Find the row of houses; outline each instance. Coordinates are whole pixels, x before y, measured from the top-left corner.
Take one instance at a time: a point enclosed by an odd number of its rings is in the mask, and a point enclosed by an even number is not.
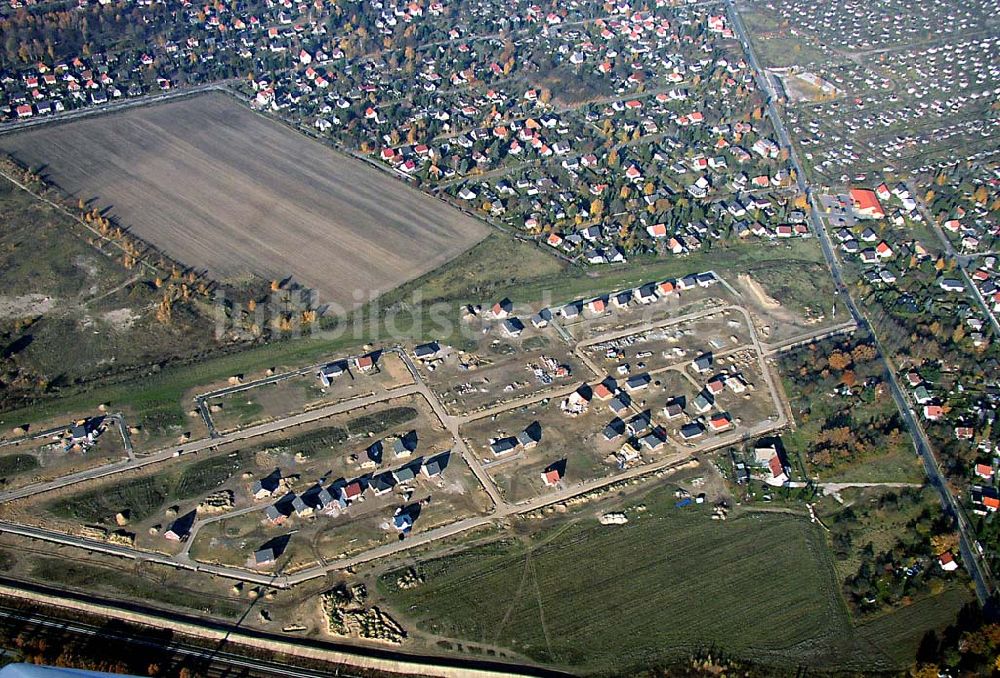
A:
[[[379,352],[375,352],[352,357],[348,359],[331,362],[321,367],[317,373],[317,377],[324,388],[328,387],[337,379],[346,373],[350,368],[361,374],[371,373],[378,370]]]
[[[710,287],[720,281],[713,272],[704,272],[655,283],[650,283],[586,300],[577,300],[558,308],[559,315],[568,320],[578,319],[584,311],[593,316],[598,316],[615,309],[625,309],[634,303],[642,305],[651,304],[688,290]]]
[[[379,497],[391,492],[394,488],[415,481],[418,476],[429,478],[439,477],[449,462],[451,452],[445,452],[427,459],[419,458],[393,470],[359,477],[349,481],[338,481],[327,487],[318,484],[299,494],[290,491],[265,508],[265,520],[275,525],[283,524],[290,516],[304,517],[318,513],[336,514],[348,508],[352,503],[364,500],[366,494]]]

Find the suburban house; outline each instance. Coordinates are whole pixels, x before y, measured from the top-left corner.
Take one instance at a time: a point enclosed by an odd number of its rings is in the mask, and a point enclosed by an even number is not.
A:
[[[422,473],[429,478],[440,476],[447,464],[450,453],[444,452],[430,459],[424,461],[421,468]]]
[[[436,342],[429,342],[416,346],[414,349],[414,356],[420,360],[430,360],[435,358],[439,355],[441,350],[439,344]]]
[[[375,496],[381,496],[391,491],[395,484],[395,481],[391,472],[385,472],[371,477],[370,486]]]
[[[609,400],[609,407],[616,415],[620,415],[627,411],[631,402],[631,400],[628,395],[624,393],[619,393]]]
[[[265,519],[273,525],[279,525],[285,522],[287,515],[275,504],[273,505],[269,505],[265,510]]]
[[[702,414],[710,411],[714,403],[714,400],[708,392],[703,390],[692,400],[692,406],[697,413]]]
[[[718,433],[727,430],[733,426],[733,423],[730,415],[726,412],[717,414],[710,418],[709,425],[712,431]]]
[[[502,322],[502,328],[507,335],[513,338],[517,337],[524,331],[524,325],[517,317],[509,317]]]
[[[310,515],[313,513],[314,508],[307,503],[301,496],[296,496],[292,499],[291,506],[292,509],[298,517],[302,517]]]
[[[197,514],[193,510],[175,519],[167,531],[164,532],[164,538],[168,540],[178,542],[187,539],[191,532]]]
[[[595,315],[600,315],[604,313],[607,307],[606,302],[604,298],[599,297],[588,302],[587,307],[590,312]]]
[[[789,482],[790,478],[780,456],[776,454],[767,462],[767,472],[763,481],[769,485],[778,486],[782,486]]]
[[[393,450],[395,458],[404,458],[409,456],[416,450],[418,441],[416,431],[410,431],[403,435],[396,437],[393,443]]]
[[[943,571],[950,572],[957,570],[959,566],[951,551],[947,551],[938,556],[938,562],[940,567]]]
[[[639,439],[639,443],[650,450],[655,451],[661,448],[666,442],[666,433],[661,427],[655,427],[650,432]]]
[[[374,358],[371,353],[354,358],[355,368],[362,372],[369,372],[374,368],[375,364]]]
[[[265,547],[254,552],[253,556],[254,566],[261,567],[270,565],[275,563],[276,555],[272,547]]]
[[[490,448],[492,453],[497,456],[511,451],[517,448],[518,444],[518,439],[512,436],[508,436],[494,439],[490,442]]]
[[[384,441],[380,439],[374,442],[366,448],[366,456],[371,463],[370,468],[381,464],[384,454]]]
[[[93,443],[102,431],[103,417],[95,417],[77,421],[69,428],[68,433],[69,439],[71,444],[78,444],[85,445]]]
[[[279,487],[281,478],[280,471],[277,469],[269,475],[253,482],[251,486],[251,493],[256,500],[259,500],[271,497],[276,492]]]
[[[593,387],[592,392],[593,397],[599,399],[597,400],[605,401],[611,398],[615,394],[612,388],[605,380]]]
[[[763,479],[766,484],[777,486],[782,486],[790,480],[787,465],[784,460],[780,448],[780,443],[776,438],[760,440],[754,448],[754,460],[757,465],[765,467]]]
[[[641,303],[646,304],[653,302],[657,299],[656,290],[656,286],[653,284],[649,284],[638,287],[634,291],[634,298]]]
[[[976,463],[974,469],[975,475],[988,481],[992,481],[994,473],[992,465],[981,463]]]
[[[504,298],[493,305],[490,312],[495,319],[502,319],[506,318],[511,314],[513,306],[510,299]]]
[[[620,417],[614,417],[604,429],[602,433],[603,436],[606,441],[614,440],[625,434],[626,427],[625,423]]]
[[[973,486],[971,489],[971,499],[974,507],[973,512],[980,515],[984,515],[997,512],[1000,507],[1000,495],[998,495],[997,490],[991,486]]]
[[[562,316],[567,319],[574,319],[578,317],[580,313],[580,307],[578,303],[574,302],[565,305],[559,310]]]
[[[668,402],[663,409],[663,414],[668,420],[672,420],[681,416],[684,414],[684,410],[680,403],[675,399]]]
[[[547,308],[543,308],[537,313],[531,317],[531,322],[534,327],[539,328],[547,327],[551,321],[552,317],[551,311]]]
[[[708,372],[712,368],[713,362],[713,358],[711,353],[703,353],[693,360],[691,364],[692,369],[699,374]]]
[[[632,435],[638,435],[647,429],[651,424],[651,414],[649,410],[646,410],[634,416],[627,422],[627,431]]]
[[[409,531],[413,525],[413,517],[409,512],[400,510],[394,514],[392,521],[393,527],[398,531],[404,533]]]
[[[554,464],[541,473],[541,477],[544,484],[549,487],[553,487],[559,483],[563,476],[561,468],[559,464]]]
[[[625,383],[625,387],[629,392],[633,392],[643,390],[649,386],[651,382],[651,376],[647,373],[642,373],[630,377]]]
[[[416,473],[415,466],[420,467],[416,464],[409,464],[393,471],[392,472],[393,479],[395,480],[396,484],[400,484],[414,480],[416,477]]]
[[[319,372],[318,376],[323,386],[327,387],[331,384],[332,380],[340,376],[344,373],[344,366],[343,362],[335,362],[324,366]]]
[[[684,440],[693,440],[703,435],[704,431],[703,427],[698,422],[691,422],[681,427],[680,434]]]
[[[347,484],[340,488],[340,497],[344,502],[348,503],[362,498],[363,492],[363,487],[359,481],[355,480]]]

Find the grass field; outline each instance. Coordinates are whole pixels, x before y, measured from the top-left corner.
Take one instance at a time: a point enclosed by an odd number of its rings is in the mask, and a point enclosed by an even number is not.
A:
[[[768,664],[825,667],[836,651],[840,667],[872,668],[889,666],[884,656],[868,651],[856,638],[842,600],[822,531],[800,518],[778,513],[745,514],[724,523],[710,520],[707,508],[676,509],[673,493],[662,487],[645,497],[646,513],[630,513],[630,522],[623,526],[601,526],[591,518],[549,529],[523,541],[511,539],[417,565],[426,582],[411,590],[396,587],[398,572],[383,575],[378,586],[390,605],[424,633],[510,649],[532,659],[576,672],[623,675],[664,664],[700,650],[715,650]]]
[[[37,458],[33,455],[29,454],[7,454],[0,457],[0,480],[6,481],[7,477],[13,475],[36,469],[39,465]]]
[[[251,276],[272,280],[293,276],[297,281],[320,292],[319,302],[351,309],[411,278],[436,268],[481,239],[488,232],[483,224],[358,161],[341,155],[243,107],[225,95],[211,94],[4,137],[0,147],[31,167],[44,167],[45,176],[74,197],[94,201],[139,236],[188,266],[207,271],[214,279],[237,283]]]
[[[29,572],[31,577],[47,583],[56,583],[93,594],[101,592],[132,600],[194,610],[226,618],[237,618],[245,611],[247,603],[186,588],[177,580],[177,574],[165,576],[165,569],[155,576],[62,559],[48,558],[35,558]],[[166,576],[176,580],[168,584],[164,582]]]
[[[55,515],[88,523],[103,522],[120,511],[127,510],[132,520],[141,521],[154,514],[166,501],[185,500],[195,498],[221,485],[239,470],[248,457],[247,452],[238,454],[210,457],[184,466],[183,470],[175,468],[163,473],[135,478],[85,491],[51,502],[48,507]]]
[[[782,306],[803,317],[811,317],[821,314],[829,315],[831,306],[835,300],[834,294],[835,290],[828,268],[823,264],[805,261],[797,262],[796,266],[790,266],[777,260],[754,267],[753,279],[762,285],[770,297],[780,301]],[[840,311],[846,314],[846,309],[841,306]]]
[[[939,595],[924,598],[908,606],[876,618],[857,627],[856,632],[860,638],[876,647],[889,658],[902,664],[912,661],[921,640],[928,631],[938,632],[942,628],[954,623],[957,611],[975,599],[968,590],[956,586],[948,588]]]
[[[765,6],[758,6],[749,11],[741,10],[741,15],[749,32],[753,37],[754,45],[765,67],[785,67],[827,61],[829,58],[815,38],[803,34],[795,35],[791,33],[787,23],[781,23],[779,18],[773,10]]]

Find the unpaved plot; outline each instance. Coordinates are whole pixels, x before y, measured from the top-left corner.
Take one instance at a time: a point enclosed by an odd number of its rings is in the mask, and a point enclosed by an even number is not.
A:
[[[189,266],[206,270],[218,280],[238,280],[250,275],[279,279],[292,274],[298,282],[321,292],[319,302],[354,308],[376,291],[385,291],[439,266],[484,237],[488,230],[480,222],[370,167],[251,112],[223,94],[212,94],[3,137],[0,148],[33,167],[42,167],[46,176],[75,197],[94,200],[138,235]]]
[[[18,296],[0,296],[0,319],[30,317],[43,315],[54,307],[55,301],[51,296],[43,294],[27,294]]]
[[[765,309],[772,310],[780,308],[780,302],[768,295],[764,289],[758,282],[748,275],[744,274],[739,274],[738,279],[739,283],[749,292],[756,303]]]

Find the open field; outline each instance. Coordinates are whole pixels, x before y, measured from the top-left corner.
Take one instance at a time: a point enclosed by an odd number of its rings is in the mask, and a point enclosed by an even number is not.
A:
[[[780,17],[776,16],[773,11],[758,3],[748,3],[749,7],[741,8],[741,15],[752,35],[755,48],[766,66],[773,67],[786,67],[824,61],[830,57],[833,51],[819,42],[813,35],[782,22]]]
[[[45,175],[63,190],[107,210],[134,233],[190,267],[206,271],[218,281],[237,283],[251,276],[274,280],[292,276],[301,284],[320,291],[319,302],[353,308],[407,280],[438,267],[485,236],[486,226],[353,159],[347,158],[250,111],[225,96],[213,94],[4,137],[0,147],[31,167],[43,167]]]
[[[0,178],[0,211],[3,215],[3,227],[0,231],[0,366],[0,408],[9,409],[22,399],[29,400],[66,387],[90,385],[99,378],[117,375],[137,367],[183,355],[214,345],[210,322],[192,307],[176,304],[170,326],[156,321],[157,290],[136,270],[126,270],[114,251],[106,254],[88,242],[89,233],[70,218]],[[85,409],[93,413],[97,401]],[[4,432],[20,422],[13,421]]]
[[[251,606],[251,601],[233,594],[217,582],[202,578],[192,578],[185,573],[172,568],[151,564],[137,565],[90,554],[86,559],[67,552],[53,553],[22,542],[13,541],[8,534],[0,538],[0,555],[6,576],[53,585],[94,595],[101,594],[115,597],[120,600],[151,604],[156,607],[208,614],[225,619],[236,619]]]
[[[910,605],[893,611],[866,622],[855,629],[858,637],[870,643],[895,661],[902,665],[912,660],[925,634],[929,632],[939,632],[943,628],[954,623],[959,610],[965,605],[972,604],[974,600],[972,593],[966,589],[956,586],[945,588],[942,593],[924,598]]]
[[[530,658],[578,672],[625,675],[702,650],[716,650],[778,665],[826,666],[831,652],[838,651],[840,667],[848,656],[853,668],[885,668],[890,663],[856,638],[841,600],[822,532],[801,518],[779,514],[744,514],[725,522],[711,521],[706,507],[674,508],[673,488],[663,487],[643,497],[644,513],[627,507],[628,525],[602,526],[587,517],[522,539],[513,538],[416,565],[426,583],[404,590],[395,585],[398,573],[389,573],[380,580],[380,590],[399,616],[413,621],[420,632],[510,649]]]

